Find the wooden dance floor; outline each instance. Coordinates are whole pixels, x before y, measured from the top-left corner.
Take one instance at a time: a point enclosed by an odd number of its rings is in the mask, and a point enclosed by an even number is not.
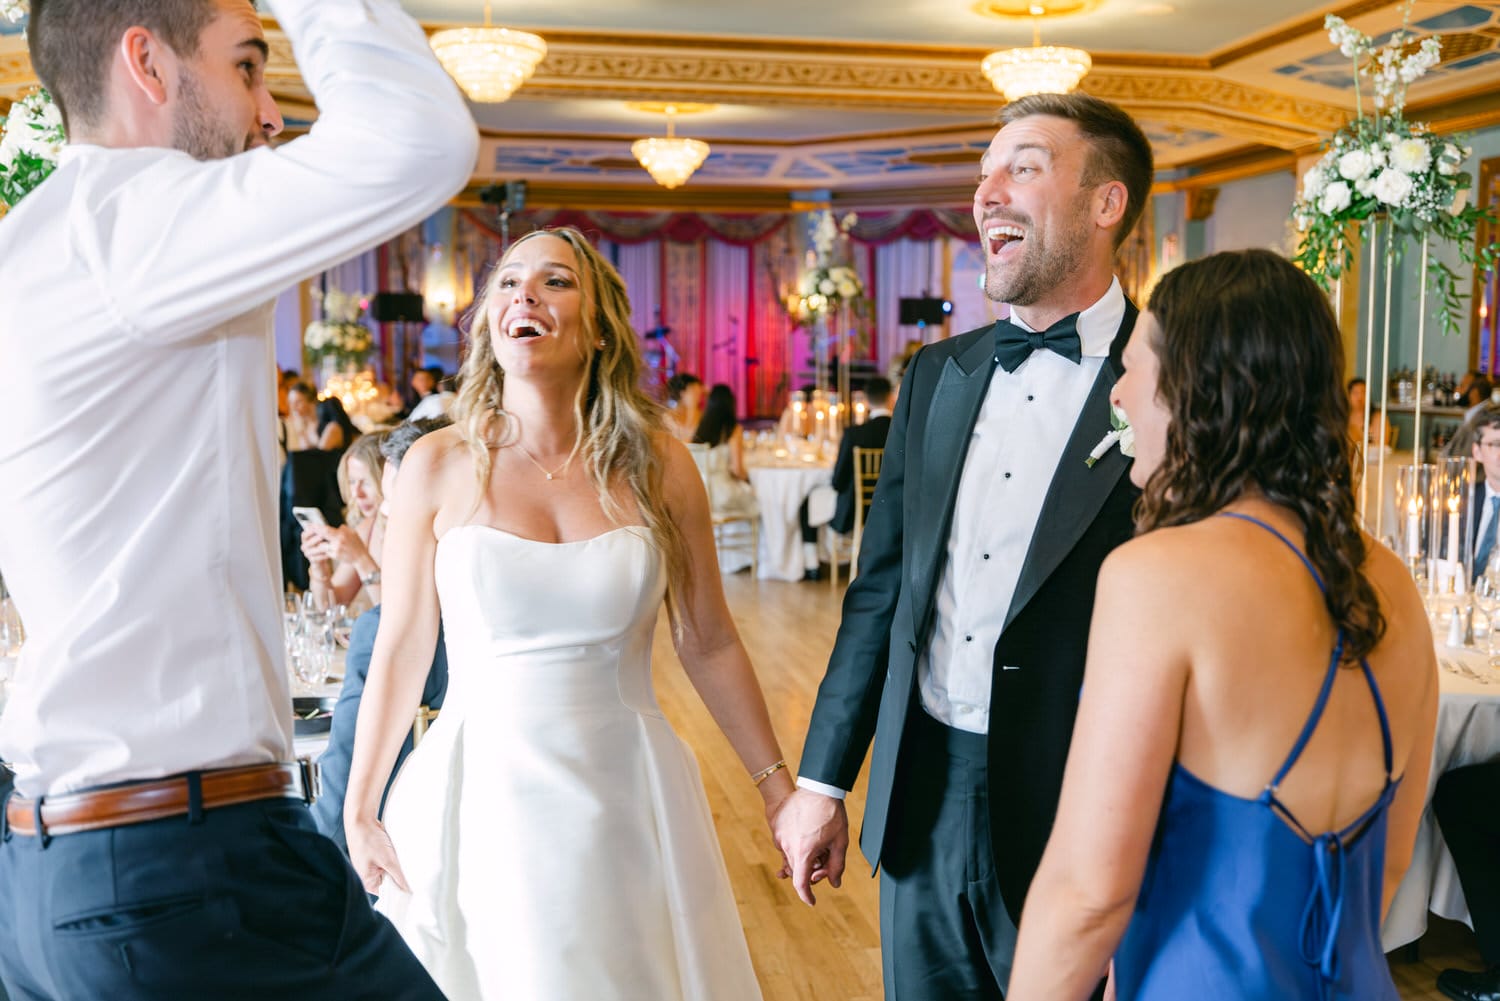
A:
[[[679,668],[664,615],[657,629],[654,666],[659,695],[666,715],[697,755],[765,1001],[881,1001],[877,882],[853,845],[842,890],[820,885],[816,909],[801,905],[787,882],[775,879],[779,859],[770,842],[759,797],[747,775]],[[837,628],[842,591],[835,596],[827,583],[786,583],[752,580],[747,573],[724,577],[729,603],[766,693],[774,725],[789,763],[796,767],[808,718]],[[1438,971],[1451,965],[1475,970],[1482,966],[1472,933],[1464,926],[1434,918],[1415,962],[1403,957],[1391,964],[1403,1000],[1442,1001],[1433,983]],[[849,798],[850,816],[855,833],[863,811],[864,777]]]

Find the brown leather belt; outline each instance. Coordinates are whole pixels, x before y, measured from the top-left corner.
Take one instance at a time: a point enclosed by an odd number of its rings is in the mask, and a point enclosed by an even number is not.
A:
[[[167,778],[45,798],[40,801],[40,822],[45,836],[59,836],[147,822],[190,813],[190,779],[186,775]],[[308,762],[278,763],[196,772],[200,787],[200,810],[275,798],[290,798],[310,802],[315,794],[314,777]],[[13,795],[6,804],[6,825],[11,832],[25,836],[37,835],[38,802]]]

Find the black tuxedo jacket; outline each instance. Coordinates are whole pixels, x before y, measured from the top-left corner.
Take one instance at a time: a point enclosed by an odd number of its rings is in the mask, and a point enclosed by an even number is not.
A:
[[[834,531],[847,535],[852,531],[855,519],[855,506],[856,490],[854,460],[854,449],[884,449],[891,423],[890,416],[879,416],[871,419],[864,424],[852,426],[844,432],[833,471],[831,484],[838,495],[834,514],[829,524]]]
[[[880,863],[891,813],[901,810],[903,777],[898,774],[907,715],[915,704],[918,657],[931,638],[936,593],[944,567],[956,496],[970,437],[996,366],[993,325],[930,345],[917,354],[905,375],[885,448],[881,475],[864,531],[858,574],[846,593],[840,629],[810,722],[799,774],[844,789],[852,788],[873,738],[874,746],[860,846],[873,867]],[[1132,535],[1132,507],[1139,494],[1126,475],[1130,462],[1116,447],[1089,468],[1085,458],[1111,428],[1108,394],[1122,369],[1119,358],[1138,311],[1127,299],[1124,320],[1056,467],[995,653],[989,732],[988,779],[994,859],[1006,908],[1016,921],[1053,822],[1078,703],[1098,569],[1107,553]]]

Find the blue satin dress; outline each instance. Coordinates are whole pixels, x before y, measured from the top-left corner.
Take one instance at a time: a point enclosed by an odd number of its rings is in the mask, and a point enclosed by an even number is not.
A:
[[[1260,795],[1251,800],[1231,795],[1202,782],[1179,764],[1174,765],[1134,915],[1114,960],[1119,1001],[1173,1001],[1211,998],[1222,1001],[1392,1001],[1399,999],[1379,942],[1388,807],[1398,783],[1392,779],[1392,747],[1387,714],[1372,672],[1363,659],[1360,665],[1369,686],[1381,728],[1386,780],[1381,796],[1356,820],[1341,830],[1314,835],[1277,799],[1277,788],[1299,758],[1324,712],[1342,656],[1344,636],[1340,635],[1315,705],[1286,761]],[[1296,553],[1324,589],[1323,581],[1305,555],[1283,535],[1257,518],[1225,513],[1266,528]]]

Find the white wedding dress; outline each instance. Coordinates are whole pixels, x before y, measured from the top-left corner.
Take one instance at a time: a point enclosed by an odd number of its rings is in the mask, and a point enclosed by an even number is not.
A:
[[[439,541],[434,572],[443,610],[450,679],[442,713],[405,764],[389,795],[384,819],[411,892],[401,892],[387,877],[377,908],[387,914],[450,1001],[754,1001],[760,996],[695,759],[660,714],[651,683],[651,640],[666,586],[660,560],[643,529],[629,526],[577,543],[544,544],[483,525],[451,529]]]

